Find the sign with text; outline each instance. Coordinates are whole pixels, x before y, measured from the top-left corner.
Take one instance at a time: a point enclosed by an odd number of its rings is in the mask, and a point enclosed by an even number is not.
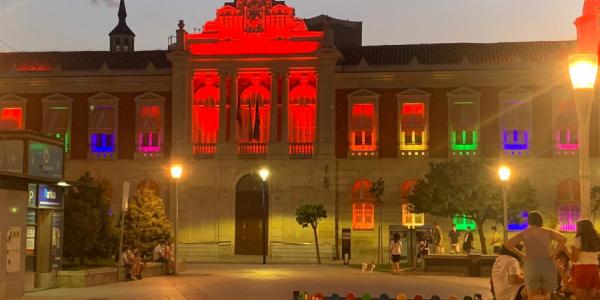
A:
[[[37,185],[35,184],[30,184],[32,183],[28,184],[28,206],[29,208],[33,208],[37,207],[37,197],[36,199]]]
[[[29,157],[28,175],[45,178],[61,180],[63,175],[63,158],[64,152],[61,147],[36,141],[29,141],[29,148],[28,159]]]
[[[61,189],[55,187],[51,187],[46,185],[38,185],[38,207],[43,208],[62,208],[62,194]]]

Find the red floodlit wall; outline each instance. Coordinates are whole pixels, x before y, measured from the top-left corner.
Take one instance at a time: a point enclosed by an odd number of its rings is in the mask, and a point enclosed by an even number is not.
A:
[[[254,54],[298,54],[315,52],[320,47],[323,37],[323,32],[313,31],[308,31],[307,27],[303,20],[295,16],[294,9],[280,2],[274,4],[272,0],[254,1],[239,0],[234,3],[227,3],[222,8],[218,9],[216,19],[205,24],[202,32],[197,34],[187,34],[186,43],[189,51],[195,55],[231,55]]]
[[[239,106],[237,114],[238,132],[238,143],[259,143],[263,144],[269,142],[270,136],[271,97],[270,87],[270,80],[268,72],[267,73],[241,74],[239,80],[239,88],[241,92],[238,104]]]
[[[214,145],[217,143],[219,123],[219,111],[220,91],[218,85],[218,76],[214,73],[202,73],[196,75],[194,79],[194,89],[195,89],[193,106],[192,129],[192,135],[194,146],[194,154],[205,155],[214,155],[216,150]]]
[[[304,74],[292,73],[290,77],[289,112],[289,124],[288,128],[289,132],[288,136],[290,144],[310,144],[314,143],[316,130],[316,113],[317,99],[316,80],[314,73],[310,74]]]
[[[577,37],[578,51],[595,53],[597,52],[600,39],[600,30],[597,19],[598,19],[600,6],[600,0],[585,0],[582,15],[575,20],[575,24],[577,28]]]

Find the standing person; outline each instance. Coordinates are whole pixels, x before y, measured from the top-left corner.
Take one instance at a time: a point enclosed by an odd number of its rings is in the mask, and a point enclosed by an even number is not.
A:
[[[600,238],[592,223],[589,219],[582,219],[577,222],[577,230],[576,235],[572,249],[571,257],[573,266],[573,281],[576,292],[576,299],[583,300],[593,299],[596,292],[598,281],[599,283],[598,255],[600,252]]]
[[[452,229],[449,233],[450,245],[451,245],[450,249],[450,253],[453,254],[458,253],[460,252],[459,248],[459,244],[460,234],[456,229],[456,227],[457,226],[453,225]]]
[[[499,234],[496,226],[492,226],[494,227],[491,227],[493,233],[492,240],[490,244],[493,248],[493,253],[497,254],[500,253],[501,247],[501,243],[500,236]]]
[[[434,222],[433,235],[433,246],[434,248],[433,253],[436,254],[444,254],[442,231],[442,230],[440,226],[437,222]]]
[[[169,274],[170,275],[174,275],[175,267],[175,260],[174,245],[172,242],[168,241],[167,240],[167,245],[165,251],[165,257],[167,258],[169,266],[171,271]]]
[[[528,219],[528,228],[509,239],[505,244],[507,248],[525,258],[524,270],[525,272],[525,282],[528,292],[528,299],[538,299],[542,297],[548,298],[551,292],[557,290],[557,270],[553,260],[561,249],[564,249],[567,239],[564,235],[554,230],[543,227],[543,217],[541,213],[537,211],[529,212]],[[514,247],[520,243],[524,243],[525,249],[525,254]],[[552,248],[553,242],[556,242],[556,246]]]
[[[500,255],[496,259],[492,267],[492,271],[491,280],[493,293],[495,300],[519,300],[523,299],[522,292],[525,286],[524,283],[524,273],[520,266],[520,258],[518,254],[504,247],[499,251]]]
[[[169,261],[165,254],[166,246],[166,241],[164,240],[160,240],[158,244],[155,247],[153,251],[153,261],[155,262],[159,262],[165,265],[167,274],[171,274],[172,270],[171,270]]]
[[[403,250],[403,245],[401,241],[400,240],[400,236],[397,232],[393,235],[393,239],[390,244],[390,251],[392,258],[393,267],[392,270],[392,274],[399,274],[401,270],[400,267],[400,263],[401,257]]]
[[[465,234],[463,243],[462,247],[468,256],[469,255],[473,248],[473,244],[474,238],[470,227],[467,227],[467,230]]]

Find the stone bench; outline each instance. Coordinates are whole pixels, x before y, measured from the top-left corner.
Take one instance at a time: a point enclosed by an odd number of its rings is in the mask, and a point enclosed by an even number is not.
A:
[[[94,286],[107,284],[125,280],[125,271],[122,267],[118,275],[118,268],[116,267],[108,267],[74,271],[59,271],[57,275],[57,283],[58,287],[67,288],[77,288]],[[160,276],[166,273],[162,264],[155,262],[148,262],[143,272],[144,277]]]
[[[467,276],[476,277],[486,277],[491,275],[491,268],[497,256],[493,255],[481,255],[474,254],[470,255],[428,255],[424,257],[424,271],[433,273],[437,272],[442,273],[447,273]]]

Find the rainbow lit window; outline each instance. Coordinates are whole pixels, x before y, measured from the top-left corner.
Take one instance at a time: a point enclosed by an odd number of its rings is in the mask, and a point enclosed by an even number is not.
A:
[[[476,102],[472,101],[457,101],[450,104],[450,147],[453,155],[475,155],[479,146],[478,123],[478,107]]]
[[[412,207],[409,201],[410,196],[413,195],[414,191],[417,181],[416,179],[409,179],[404,182],[401,187],[402,205],[402,224],[408,226],[423,226],[425,223],[425,216],[423,213],[417,214],[413,212]]]
[[[527,220],[528,216],[528,212],[523,212],[515,219],[511,220],[508,225],[507,227],[509,231],[522,231],[528,228],[528,224]]]
[[[361,103],[357,104],[353,104],[351,108],[350,133],[350,150],[366,154],[373,153],[377,150],[376,141],[375,104],[373,103]]]
[[[90,108],[90,126],[89,130],[90,134],[90,151],[99,158],[112,158],[116,148],[115,121],[115,110],[113,105],[92,105]]]
[[[477,229],[475,221],[465,216],[455,216],[453,219],[453,224],[456,228],[457,230],[461,231],[465,231],[468,229],[473,230]]]
[[[24,129],[24,121],[23,119],[24,115],[22,107],[4,107],[0,109],[0,130],[17,129]]]
[[[501,139],[505,155],[514,156],[516,157],[528,155],[530,149],[531,107],[529,103],[524,101],[505,100],[502,104],[501,129]]]
[[[161,131],[162,125],[161,107],[157,105],[141,105],[138,112],[137,141],[137,151],[144,153],[152,153],[161,152],[162,140],[162,135]]]
[[[402,106],[400,120],[401,118],[400,146],[400,150],[404,151],[427,150],[426,122],[425,103],[403,103]]]
[[[316,127],[316,115],[317,93],[315,86],[314,88],[315,80],[314,75],[310,76],[311,78],[306,74],[297,74],[300,76],[291,76],[290,85],[295,84],[289,95],[289,104],[288,135],[290,147],[290,155],[295,156],[309,157],[313,155]]]
[[[352,228],[355,230],[374,230],[374,214],[375,216],[374,196],[369,191],[372,186],[372,182],[366,179],[360,179],[355,182],[352,187]]]
[[[64,149],[67,154],[70,150],[70,139],[71,141],[70,132],[69,119],[70,111],[67,106],[53,106],[46,109],[44,114],[43,127],[42,131],[47,134],[55,138],[64,140]]]
[[[194,146],[193,150],[194,154],[198,156],[213,157],[216,152],[216,146],[219,128],[219,105],[220,91],[219,87],[215,86],[217,74],[201,74],[194,80],[197,87],[194,97],[192,125],[192,135]]]
[[[577,118],[575,103],[572,97],[559,102],[557,106],[557,113],[555,121],[553,136],[555,148],[555,153],[559,155],[573,155],[577,153],[579,149],[579,142]]]

